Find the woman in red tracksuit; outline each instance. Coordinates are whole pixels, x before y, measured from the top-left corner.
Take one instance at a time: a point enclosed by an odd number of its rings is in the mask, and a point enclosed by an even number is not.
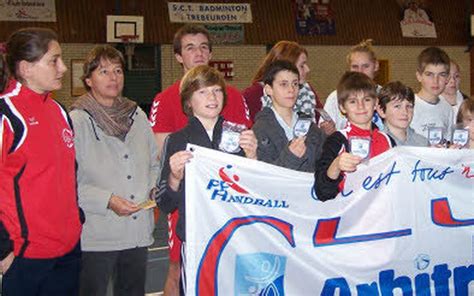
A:
[[[58,103],[51,98],[51,91],[60,89],[62,85],[61,80],[67,69],[61,58],[62,52],[55,33],[49,29],[27,28],[14,32],[8,39],[6,59],[12,77],[5,91],[0,97],[0,181],[0,267],[3,274],[2,295],[6,296],[25,295],[77,295],[81,253],[79,241],[82,227],[80,220],[76,189],[74,136],[65,111]]]

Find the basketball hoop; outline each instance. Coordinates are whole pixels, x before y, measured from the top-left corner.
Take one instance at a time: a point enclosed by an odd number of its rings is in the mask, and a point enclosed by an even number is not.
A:
[[[135,44],[139,37],[138,35],[121,35],[119,37],[124,45],[125,50],[125,54],[127,58],[128,70],[132,70],[132,58],[134,54],[134,52]]]

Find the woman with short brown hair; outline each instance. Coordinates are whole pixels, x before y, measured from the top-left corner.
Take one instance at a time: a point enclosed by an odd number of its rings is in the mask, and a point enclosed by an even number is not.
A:
[[[159,172],[156,143],[146,116],[134,101],[122,96],[124,84],[124,62],[121,52],[108,45],[98,45],[92,49],[85,60],[83,82],[88,92],[75,101],[70,114],[75,130],[75,140],[78,167],[77,174],[79,203],[85,212],[86,218],[81,240],[83,250],[80,295],[106,295],[108,284],[111,277],[113,282],[114,295],[143,296],[145,292],[147,249],[153,242],[152,234],[154,227],[153,212],[149,209],[144,209],[139,205],[147,200],[150,191],[156,181]]]

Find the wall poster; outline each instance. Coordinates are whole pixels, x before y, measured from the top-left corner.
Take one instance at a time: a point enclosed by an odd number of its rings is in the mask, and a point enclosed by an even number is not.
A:
[[[294,4],[296,17],[296,30],[299,35],[336,35],[335,18],[335,13],[330,4],[330,0],[294,0]]]
[[[400,24],[402,32],[403,37],[420,38],[437,38],[435,27],[429,8],[425,1],[421,0],[397,0],[401,7],[401,19]]]

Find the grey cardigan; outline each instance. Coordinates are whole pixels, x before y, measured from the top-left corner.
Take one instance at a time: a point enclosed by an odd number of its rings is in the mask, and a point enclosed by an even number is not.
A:
[[[123,143],[119,138],[106,135],[96,123],[93,117],[85,111],[77,109],[70,112],[75,134],[75,145],[78,168],[77,172],[79,203],[80,207],[84,210],[86,218],[81,238],[81,246],[84,251],[111,251],[148,246],[153,243],[152,233],[154,228],[153,210],[142,210],[129,216],[120,217],[111,210],[107,208],[110,197],[114,194],[136,203],[144,202],[148,197],[150,189],[154,186],[160,171],[157,159],[157,146],[145,113],[138,107],[132,116],[133,123]]]
[[[306,153],[300,158],[293,154],[288,147],[289,142],[283,129],[278,122],[271,108],[265,107],[256,115],[255,123],[252,128],[256,136],[258,142],[257,155],[258,160],[295,170],[307,172],[314,172],[316,160],[320,157],[322,150],[322,146],[326,138],[325,134],[317,126],[312,124],[305,141],[306,147]]]

